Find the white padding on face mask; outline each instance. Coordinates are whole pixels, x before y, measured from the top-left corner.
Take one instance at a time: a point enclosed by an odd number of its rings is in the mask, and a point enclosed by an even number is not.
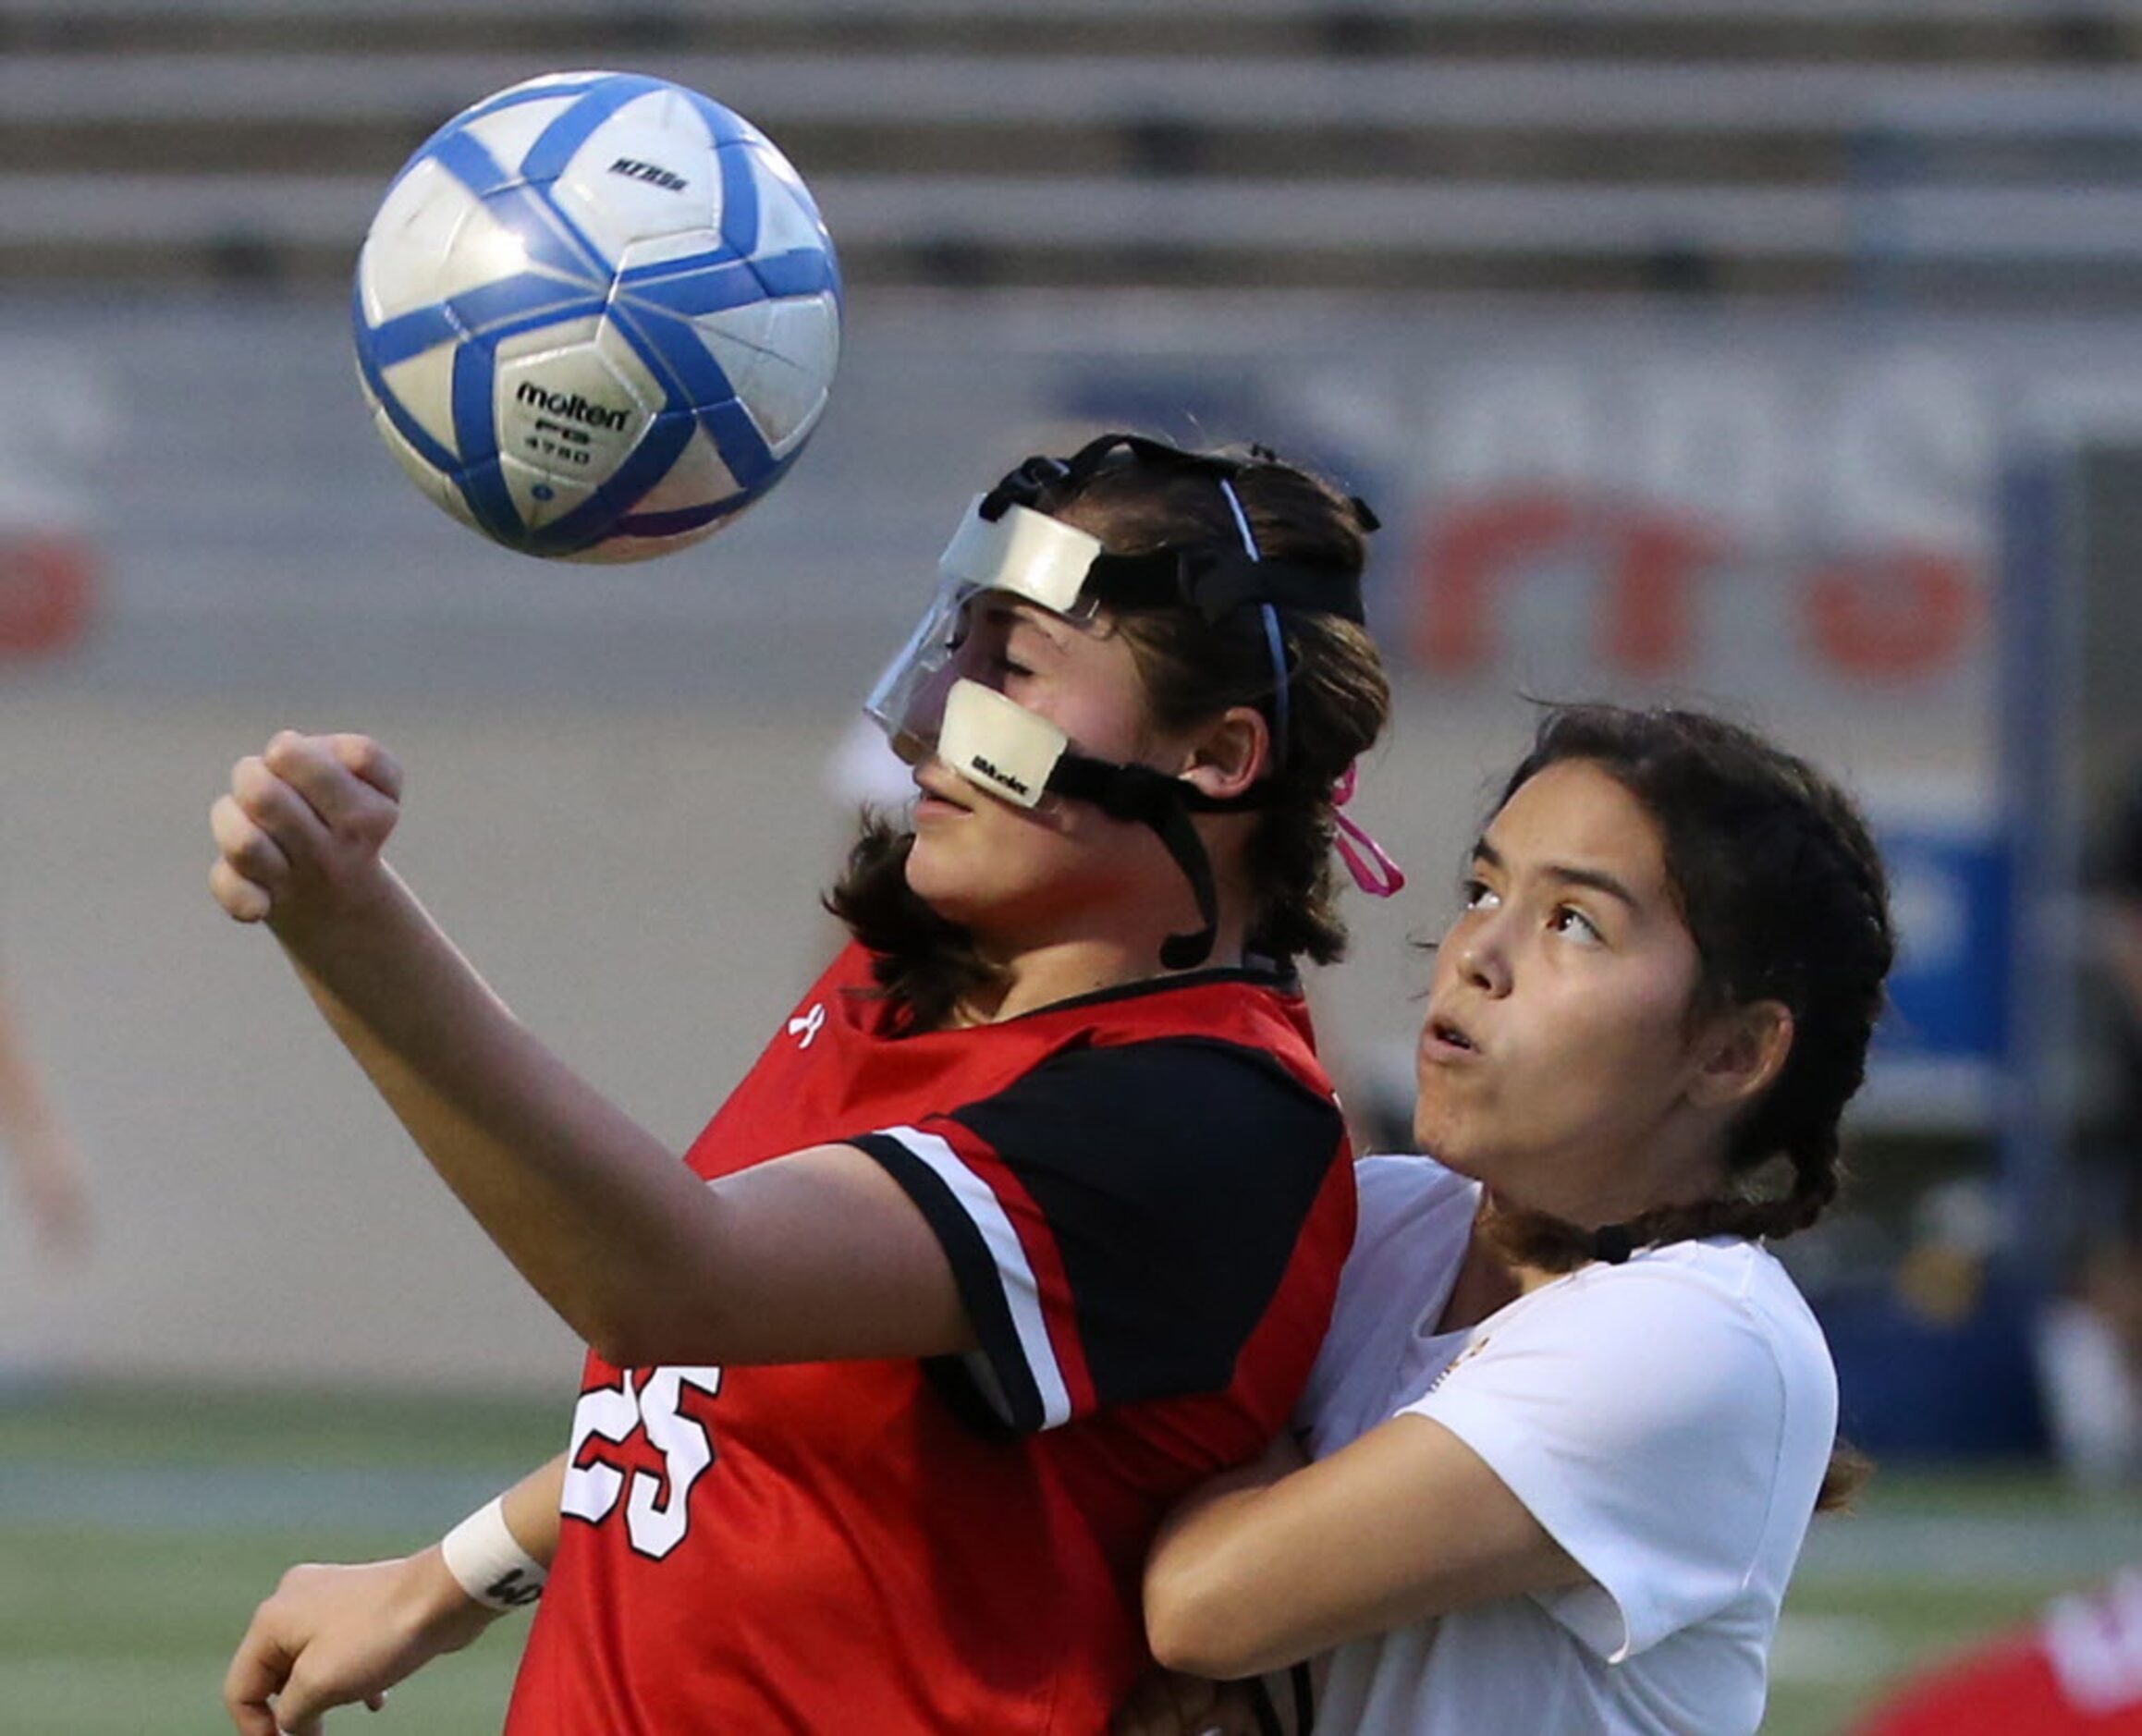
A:
[[[947,694],[936,752],[940,760],[965,780],[1010,803],[1031,810],[1042,801],[1050,773],[1068,746],[1068,738],[1058,728],[995,690],[971,679],[957,680]]]
[[[1005,590],[1065,617],[1076,615],[1086,574],[1103,547],[1096,538],[1033,509],[1012,504],[993,522],[972,507],[941,556],[940,570],[946,578],[978,590]]]

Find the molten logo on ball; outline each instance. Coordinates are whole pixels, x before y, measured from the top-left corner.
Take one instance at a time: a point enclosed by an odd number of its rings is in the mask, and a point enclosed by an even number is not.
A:
[[[591,426],[621,431],[628,425],[630,411],[624,408],[611,409],[589,402],[579,392],[564,393],[548,391],[530,380],[520,385],[516,397],[517,403],[539,407],[551,414],[575,420]]]

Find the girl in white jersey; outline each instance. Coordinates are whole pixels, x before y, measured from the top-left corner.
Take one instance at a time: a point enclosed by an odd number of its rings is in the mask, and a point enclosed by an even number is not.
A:
[[[1461,911],[1440,947],[1418,1057],[1417,1157],[1372,1158],[1359,1168],[1361,1229],[1301,1419],[1304,1446],[1214,1483],[1179,1509],[1155,1546],[1145,1583],[1149,1639],[1165,1666],[1117,1722],[1120,1736],[1272,1729],[1273,1707],[1212,1684],[1315,1660],[1293,1682],[1325,1736],[1574,1736],[1574,1732],[1749,1732],[1758,1728],[1780,1604],[1811,1514],[1851,1479],[1849,1455],[1835,1456],[1835,1375],[1817,1323],[1763,1241],[1810,1225],[1836,1194],[1839,1114],[1858,1085],[1893,947],[1881,862],[1852,802],[1817,771],[1744,729],[1703,715],[1582,706],[1550,713],[1473,850]]]

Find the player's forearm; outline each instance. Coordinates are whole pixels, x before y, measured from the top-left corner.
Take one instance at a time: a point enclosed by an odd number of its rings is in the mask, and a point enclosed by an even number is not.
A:
[[[1274,1464],[1231,1476],[1193,1496],[1167,1522],[1148,1560],[1144,1587],[1148,1637],[1157,1660],[1172,1669],[1221,1680],[1261,1673],[1356,1639],[1441,1616],[1454,1609],[1582,1583],[1585,1573],[1474,1449],[1438,1422],[1400,1414],[1330,1456],[1284,1476],[1268,1477]]]
[[[411,1557],[408,1564],[418,1598],[431,1601],[419,1624],[420,1631],[459,1636],[505,1611],[533,1602],[541,1594],[557,1550],[567,1457],[563,1454],[542,1466],[451,1529],[439,1542]]]
[[[568,1456],[561,1453],[528,1474],[502,1495],[506,1521],[517,1543],[546,1569],[555,1560],[561,1529],[561,1506],[564,1477],[568,1465]]]
[[[1278,1601],[1267,1585],[1259,1598],[1249,1585],[1257,1565],[1242,1566],[1237,1559],[1254,1553],[1260,1496],[1303,1462],[1303,1453],[1291,1436],[1281,1436],[1260,1460],[1214,1477],[1180,1502],[1161,1526],[1148,1555],[1142,1593],[1148,1633],[1156,1656],[1164,1665],[1211,1679],[1237,1678],[1295,1660],[1279,1657],[1268,1665],[1255,1653],[1270,1646],[1272,1635],[1254,1627],[1244,1615]]]
[[[665,1340],[679,1318],[702,1322],[719,1302],[718,1229],[705,1188],[661,1143],[570,1070],[516,1020],[398,881],[391,878],[361,915],[274,927],[328,1021],[442,1178],[520,1272],[583,1339],[618,1362],[666,1361]]]

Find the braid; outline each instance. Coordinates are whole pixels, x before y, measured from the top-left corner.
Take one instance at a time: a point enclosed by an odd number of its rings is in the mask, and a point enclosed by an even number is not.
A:
[[[1669,874],[1701,960],[1698,1013],[1775,999],[1793,1016],[1793,1043],[1776,1081],[1728,1134],[1726,1191],[1715,1197],[1657,1207],[1601,1230],[1582,1229],[1540,1213],[1507,1207],[1497,1214],[1497,1245],[1555,1272],[1641,1247],[1717,1236],[1780,1239],[1816,1223],[1840,1193],[1840,1118],[1865,1078],[1867,1055],[1895,951],[1885,872],[1865,820],[1848,796],[1812,766],[1741,727],[1705,714],[1575,705],[1548,713],[1529,755],[1505,787],[1503,801],[1548,764],[1577,758],[1598,765],[1644,803],[1662,831]]]
[[[1810,1155],[1793,1155],[1762,1168],[1768,1173],[1789,1162],[1792,1179],[1784,1190],[1756,1195],[1737,1193],[1655,1208],[1617,1223],[1590,1230],[1548,1213],[1499,1203],[1487,1222],[1496,1248],[1505,1257],[1547,1272],[1568,1272],[1597,1258],[1618,1264],[1636,1249],[1717,1237],[1751,1241],[1781,1238],[1813,1224],[1840,1191],[1836,1164]]]
[[[1701,961],[1695,1012],[1714,1012],[1767,999],[1780,1001],[1793,1017],[1792,1042],[1778,1078],[1728,1134],[1725,1191],[1712,1198],[1667,1205],[1593,1229],[1493,1199],[1480,1219],[1481,1233],[1506,1260],[1553,1273],[1570,1272],[1593,1260],[1620,1264],[1636,1248],[1710,1237],[1780,1238],[1814,1224],[1836,1198],[1841,1183],[1839,1120],[1859,1085],[1895,950],[1885,873],[1865,822],[1849,798],[1811,766],[1736,725],[1700,714],[1582,705],[1550,712],[1501,800],[1550,763],[1577,758],[1598,765],[1639,800],[1661,829],[1669,875]],[[1847,1508],[1873,1471],[1870,1460],[1837,1438],[1815,1503],[1818,1512]]]
[[[1780,1209],[1790,1213],[1790,1224],[1766,1233],[1781,1236],[1812,1226],[1837,1198],[1842,1189],[1842,1168],[1834,1140],[1823,1154],[1800,1151],[1789,1154],[1794,1171],[1791,1189],[1779,1204]]]

